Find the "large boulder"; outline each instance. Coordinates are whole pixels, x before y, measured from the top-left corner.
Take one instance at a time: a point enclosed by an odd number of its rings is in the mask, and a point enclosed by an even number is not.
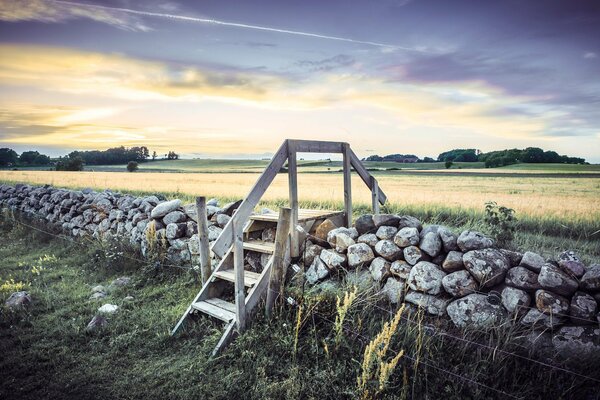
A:
[[[354,224],[355,228],[361,236],[366,233],[373,233],[376,229],[375,223],[373,221],[373,216],[369,214],[366,215],[363,215],[357,218]]]
[[[506,316],[506,312],[503,307],[500,300],[497,296],[490,296],[482,294],[474,293],[450,303],[447,308],[447,313],[455,325],[461,328],[467,328],[482,329],[489,328],[500,325]]]
[[[546,290],[541,289],[536,291],[535,296],[535,301],[537,309],[542,312],[546,314],[563,316],[568,314],[570,306],[569,300],[564,297],[551,292]]]
[[[420,240],[419,236],[419,232],[416,228],[412,227],[406,227],[399,230],[395,236],[394,239],[395,244],[401,248],[404,248],[410,246],[414,246],[418,245]]]
[[[347,260],[343,254],[338,253],[333,250],[325,249],[320,254],[320,259],[326,264],[329,269],[334,270],[344,266]]]
[[[378,228],[382,226],[398,226],[398,223],[400,219],[397,215],[391,214],[376,214],[372,216],[372,217],[375,227]]]
[[[556,266],[547,262],[542,267],[538,276],[538,281],[543,288],[564,296],[571,296],[578,289],[579,285],[578,281]]]
[[[434,264],[425,261],[421,261],[414,266],[410,271],[407,283],[412,290],[418,291],[433,295],[439,294],[442,290],[442,280],[447,275]]]
[[[468,271],[464,270],[460,270],[449,274],[442,278],[442,284],[446,292],[455,297],[462,297],[475,292],[478,288],[478,284]]]
[[[369,269],[374,281],[381,282],[388,278],[390,271],[390,263],[385,259],[381,257],[377,257],[370,263]]]
[[[505,279],[505,283],[510,286],[520,289],[527,290],[537,290],[542,288],[538,281],[538,274],[526,268],[518,266],[510,269],[507,273]]]
[[[581,278],[585,272],[585,267],[583,263],[579,257],[575,252],[571,251],[565,251],[558,256],[558,263],[559,267],[569,274],[577,278]]]
[[[590,294],[579,291],[572,296],[570,304],[570,314],[572,323],[577,325],[590,324],[594,323],[595,317],[598,311],[598,305],[595,299]]]
[[[364,243],[372,247],[376,245],[379,240],[375,234],[371,233],[366,233],[358,237],[357,242],[360,243]]]
[[[321,240],[322,240],[326,241],[328,237],[329,232],[338,227],[329,219],[326,219],[316,227],[315,236]]]
[[[348,247],[347,252],[348,263],[349,267],[356,267],[362,265],[366,265],[370,263],[375,257],[373,252],[370,246],[364,243],[357,243],[359,244],[354,244]]]
[[[508,286],[507,286],[502,290],[501,297],[502,303],[504,307],[508,310],[511,315],[516,314],[521,314],[525,312],[528,308],[531,303],[531,296],[524,290]]]
[[[442,264],[442,269],[447,272],[452,272],[461,270],[464,268],[463,257],[464,253],[457,251],[450,251],[447,255]]]
[[[152,210],[151,214],[151,218],[155,219],[163,217],[169,213],[178,209],[182,205],[181,200],[177,199],[173,200],[160,203]]]
[[[443,316],[445,313],[450,299],[443,298],[436,296],[414,291],[409,290],[405,296],[404,301],[425,309],[427,313],[438,316]]]
[[[520,265],[533,271],[539,273],[542,267],[545,263],[544,258],[538,254],[533,252],[527,251],[523,255]]]
[[[457,240],[457,244],[461,251],[466,252],[473,250],[478,250],[491,247],[493,246],[493,240],[488,237],[482,233],[476,231],[464,230],[459,236]]]
[[[329,276],[330,272],[325,264],[319,257],[315,257],[313,262],[305,273],[305,277],[308,283],[313,285],[319,281]]]
[[[384,258],[389,261],[394,261],[400,259],[402,256],[402,251],[393,241],[389,240],[380,240],[375,246],[375,252],[380,256]]]
[[[592,264],[589,268],[581,278],[581,288],[590,291],[600,291],[600,264]]]
[[[441,252],[442,248],[442,242],[440,237],[437,232],[430,232],[425,235],[420,242],[419,248],[431,257],[435,257]]]
[[[485,249],[469,251],[463,255],[463,262],[466,268],[479,283],[481,287],[491,287],[502,282],[510,266],[509,262],[503,254],[499,250],[488,248]]]

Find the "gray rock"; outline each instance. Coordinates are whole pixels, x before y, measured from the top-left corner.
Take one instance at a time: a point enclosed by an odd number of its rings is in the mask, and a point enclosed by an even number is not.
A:
[[[538,274],[524,267],[517,266],[519,267],[510,268],[506,275],[505,280],[506,285],[525,290],[537,290],[542,288],[538,281]]]
[[[488,248],[493,246],[493,240],[481,233],[476,231],[464,230],[459,236],[457,240],[457,244],[461,251],[466,252],[473,250],[478,250]]]
[[[184,223],[175,224],[177,223],[171,223],[166,226],[166,235],[167,239],[171,240],[179,238],[185,236],[187,229],[187,225]]]
[[[600,328],[596,327],[566,326],[560,328],[556,334],[552,337],[552,343],[557,352],[563,357],[578,361],[579,362],[586,360],[593,360],[597,361],[600,354]]]
[[[349,247],[355,244],[355,242],[347,233],[341,232],[336,235],[336,241],[335,239],[336,244],[335,248],[338,253],[345,253],[348,248]]]
[[[92,293],[102,292],[106,292],[106,291],[105,287],[101,285],[94,286],[91,290]]]
[[[390,273],[394,276],[398,278],[403,280],[407,280],[409,275],[412,268],[412,266],[405,261],[401,260],[396,260],[391,264],[390,269]]]
[[[405,296],[404,301],[417,306],[423,308],[430,314],[438,316],[443,316],[445,313],[450,299],[447,299],[414,291],[409,290]]]
[[[535,308],[532,308],[525,314],[521,320],[521,324],[531,327],[541,327],[551,329],[555,328],[563,323],[563,319],[557,316],[553,315],[548,315],[541,312]]]
[[[350,237],[355,241],[358,237],[358,233],[356,229],[352,228],[339,227],[331,230],[327,233],[327,242],[332,246],[330,247],[335,248],[336,244],[336,238],[338,234],[343,233],[344,233]]]
[[[376,254],[384,258],[389,261],[394,261],[400,259],[402,256],[402,251],[393,241],[389,240],[380,240],[375,246],[375,250]]]
[[[583,263],[576,253],[572,251],[565,251],[559,255],[558,259],[558,263],[559,267],[569,274],[577,278],[581,278],[585,272],[585,267]]]
[[[546,263],[542,267],[538,276],[538,281],[542,287],[560,295],[567,296],[571,296],[578,288],[579,284],[576,279],[573,278],[558,267],[550,263]]]
[[[185,221],[186,220],[186,216],[183,212],[179,211],[176,210],[169,213],[163,217],[163,222],[166,226],[167,225],[171,223],[180,223]]]
[[[478,288],[478,284],[472,276],[465,270],[461,270],[449,274],[442,278],[442,284],[444,288],[447,293],[454,297],[462,297],[475,292]]]
[[[32,303],[32,299],[28,292],[24,291],[19,291],[11,294],[7,300],[6,299],[5,305],[9,310],[14,311],[22,310],[28,308]]]
[[[590,267],[581,278],[581,288],[590,291],[600,291],[600,264],[594,264],[590,266]]]
[[[506,313],[499,300],[496,296],[491,296],[475,293],[454,301],[449,304],[447,308],[447,313],[455,325],[461,328],[465,328],[484,329],[494,327],[500,325],[506,317]]]
[[[421,261],[414,266],[410,271],[407,283],[412,290],[418,291],[433,295],[441,294],[442,288],[442,280],[447,275],[434,264],[425,261]]]
[[[216,217],[216,222],[219,227],[224,228],[231,219],[231,216],[223,213],[221,214],[217,214]]]
[[[319,281],[325,278],[331,273],[325,264],[320,258],[316,257],[313,262],[309,268],[306,272],[305,275],[307,282],[313,285]]]
[[[450,251],[447,255],[442,264],[442,269],[447,272],[451,272],[458,271],[464,269],[463,258],[463,253],[458,251]]]
[[[416,228],[412,227],[407,227],[400,229],[397,233],[394,238],[394,243],[401,248],[404,248],[410,246],[414,246],[418,245],[420,240],[419,236],[419,232]]]
[[[276,228],[266,228],[268,229],[264,229],[261,234],[261,240],[268,242],[273,242],[275,241],[276,233]]]
[[[533,271],[539,273],[542,267],[545,263],[544,258],[538,254],[528,251],[523,254],[523,256],[520,265]]]
[[[397,225],[399,229],[401,229],[406,227],[410,227],[415,228],[419,231],[423,229],[422,225],[420,220],[412,216],[408,215],[402,215],[401,217],[400,215]]]
[[[373,221],[372,215],[368,214],[367,215],[363,215],[357,218],[354,224],[355,227],[359,234],[362,235],[366,233],[374,232],[376,228],[375,224]]]
[[[378,281],[376,282],[381,282],[388,278],[391,265],[388,261],[381,257],[376,257],[371,263],[369,267],[373,280]]]
[[[357,243],[359,244],[354,244],[348,247],[347,252],[348,263],[349,267],[353,268],[362,265],[366,265],[370,263],[375,257],[373,252],[370,246],[364,243]]]
[[[104,292],[95,292],[88,298],[91,300],[96,300],[101,299],[106,297],[108,295]]]
[[[598,311],[598,305],[596,301],[593,297],[586,293],[579,291],[572,296],[570,304],[570,314],[572,323],[578,325],[591,324],[595,323],[595,317]]]
[[[505,249],[499,249],[500,251],[509,261],[510,266],[513,267],[519,266],[522,260],[523,254],[519,252],[509,250]]]
[[[458,236],[454,233],[447,227],[441,227],[438,229],[438,233],[442,241],[443,247],[444,252],[456,251],[460,250],[457,243]]]
[[[372,247],[376,245],[379,240],[375,234],[371,233],[366,233],[358,237],[357,242],[360,243],[364,243]]]
[[[333,250],[324,249],[320,254],[320,259],[326,264],[328,268],[334,270],[343,267],[346,263],[346,256],[338,253]]]
[[[419,245],[420,249],[426,253],[431,257],[435,257],[439,254],[442,249],[442,242],[440,237],[438,233],[430,232],[425,234]]]
[[[561,296],[546,290],[541,289],[536,291],[535,296],[535,301],[537,309],[541,312],[545,314],[564,316],[568,314],[570,307],[569,300]]]
[[[386,226],[398,226],[399,221],[400,219],[397,215],[389,214],[375,214],[372,218],[376,228],[378,228],[385,225]]]
[[[531,304],[531,296],[526,292],[524,290],[508,286],[502,290],[501,297],[503,306],[506,308],[511,315],[517,314],[518,315],[524,313]]]
[[[87,325],[85,330],[89,333],[94,333],[103,329],[108,325],[108,321],[105,317],[100,315],[95,315],[92,319]]]
[[[175,199],[176,200],[167,201],[159,204],[152,210],[151,214],[151,218],[155,219],[163,217],[169,213],[178,209],[181,205],[181,200]]]
[[[206,202],[207,206],[219,207],[219,203],[218,199],[214,198],[211,198]]]
[[[320,256],[321,252],[325,249],[323,247],[315,244],[311,244],[306,247],[306,248],[303,254],[304,258],[304,264],[306,265],[310,265],[312,264],[314,259]]]
[[[425,261],[428,259],[427,257],[418,247],[414,246],[410,246],[403,249],[403,256],[406,261],[411,265],[414,265],[421,261]]]
[[[481,287],[491,287],[504,281],[506,273],[510,267],[509,262],[501,252],[495,249],[485,248],[487,249],[475,250],[469,251],[463,255],[463,262],[466,268],[479,283]]]
[[[388,240],[393,239],[396,234],[399,230],[395,227],[391,226],[385,226],[385,225],[379,227],[376,232],[376,236],[381,240]]]
[[[111,288],[122,287],[129,285],[131,282],[131,278],[126,276],[122,276],[112,281],[110,285]]]
[[[108,303],[103,305],[98,309],[99,314],[100,313],[105,314],[112,314],[118,311],[119,307],[117,305],[109,304]]]
[[[213,225],[210,225],[208,228],[208,237],[211,242],[216,240],[222,232],[223,230],[217,226]]]
[[[223,206],[222,211],[225,215],[232,216],[235,211],[240,206],[243,201],[244,200],[238,200],[227,204]]]
[[[390,303],[395,304],[399,303],[404,293],[405,288],[405,284],[403,281],[392,278],[388,278],[382,290],[382,294],[384,294],[389,299]]]

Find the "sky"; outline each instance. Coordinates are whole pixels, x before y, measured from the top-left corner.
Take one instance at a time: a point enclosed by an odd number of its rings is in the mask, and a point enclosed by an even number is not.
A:
[[[593,0],[533,0],[529,1],[433,0],[224,1],[118,0],[104,1],[0,0],[0,146],[22,151],[33,149],[55,156],[76,150],[145,145],[161,154],[173,150],[185,157],[257,158],[271,155],[285,138],[348,141],[359,157],[397,153],[434,157],[451,148],[476,148],[484,151],[535,146],[600,163],[600,2]]]

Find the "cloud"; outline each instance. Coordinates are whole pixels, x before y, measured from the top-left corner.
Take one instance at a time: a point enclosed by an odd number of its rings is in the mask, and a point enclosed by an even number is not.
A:
[[[40,0],[0,0],[0,20],[12,22],[27,21],[38,21],[48,23],[62,23],[74,19],[89,19],[94,21],[108,24],[124,30],[139,31],[147,31],[151,29],[136,16],[118,10],[107,8],[91,8],[84,4],[69,4],[56,1]]]
[[[598,57],[596,53],[592,52],[585,52],[583,56],[584,59],[594,59]]]
[[[295,63],[295,65],[303,69],[314,72],[315,71],[329,71],[343,67],[347,67],[355,65],[356,61],[354,57],[344,54],[340,54],[329,58],[318,60],[301,60]]]

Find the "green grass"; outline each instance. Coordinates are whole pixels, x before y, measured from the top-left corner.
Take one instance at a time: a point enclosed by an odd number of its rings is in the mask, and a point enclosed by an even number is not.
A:
[[[0,320],[0,398],[125,399],[166,398],[322,399],[357,398],[356,384],[365,345],[389,318],[388,313],[376,307],[393,310],[384,300],[377,300],[372,291],[363,291],[346,318],[345,333],[337,349],[334,342],[335,292],[323,289],[304,290],[294,285],[287,292],[303,306],[300,329],[295,331],[298,308],[289,306],[278,308],[273,321],[266,321],[260,313],[250,328],[219,357],[212,359],[208,356],[220,336],[220,324],[203,317],[190,324],[180,336],[173,338],[167,334],[200,287],[193,277],[183,270],[167,270],[151,273],[145,264],[124,257],[139,257],[136,253],[123,247],[126,256],[108,260],[106,255],[113,250],[94,242],[71,243],[25,228],[4,215],[0,219],[0,282],[10,278],[27,283],[35,303],[27,313],[10,314],[3,310]],[[518,351],[511,328],[486,333],[453,331],[455,335],[492,346],[493,350],[431,333],[439,329],[449,329],[443,320],[425,319],[434,329],[424,329],[419,314],[407,314],[408,320],[401,323],[390,348],[392,356],[402,349],[407,353],[391,377],[382,398],[506,398],[497,389],[522,398],[592,398],[597,392],[596,383],[504,353]],[[100,305],[109,302],[122,307],[110,320],[109,328],[97,334],[87,334],[84,329]],[[557,243],[551,238],[524,236],[517,237],[518,244],[534,245],[543,254],[553,253],[555,246],[568,246],[590,257],[589,251],[568,240]],[[132,276],[134,284],[111,292],[104,302],[88,300],[91,287],[100,284],[107,286],[113,279],[124,275]],[[600,371],[580,362],[570,365],[552,359],[551,363],[600,379]],[[52,255],[39,275],[32,274],[31,267],[46,255]],[[0,291],[0,300],[4,301],[10,293]],[[123,301],[128,294],[135,298],[130,304]]]

